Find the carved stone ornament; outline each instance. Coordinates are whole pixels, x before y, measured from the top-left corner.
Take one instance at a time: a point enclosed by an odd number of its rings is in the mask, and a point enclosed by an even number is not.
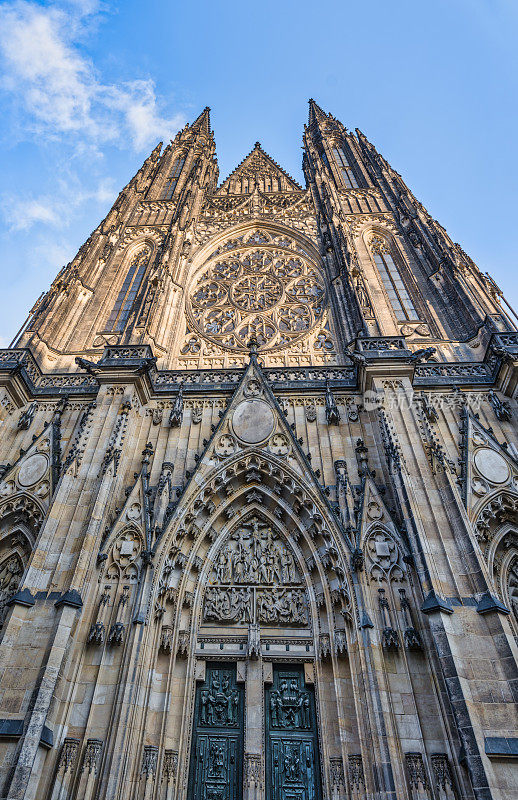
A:
[[[65,774],[75,766],[79,750],[79,746],[80,742],[79,739],[72,737],[66,737],[63,742],[58,763],[58,771],[61,771]]]
[[[410,786],[412,790],[417,792],[421,789],[428,789],[428,782],[422,753],[406,753],[405,758],[408,774]]]
[[[342,757],[330,758],[330,782],[333,790],[338,790],[342,787],[345,787],[345,777]]]
[[[275,422],[273,412],[271,408],[265,401],[258,399],[249,399],[241,402],[235,410],[232,416],[232,427],[233,431],[238,438],[247,444],[256,444],[263,441],[269,437],[273,431]]]
[[[254,788],[262,789],[262,759],[261,755],[251,754],[245,754],[245,781],[247,788]]]
[[[87,739],[87,743],[85,749],[81,769],[82,773],[86,770],[89,774],[92,773],[97,774],[101,757],[103,745],[103,741],[96,738]]]
[[[431,763],[433,776],[436,787],[444,792],[453,791],[453,782],[450,765],[447,755],[442,753],[431,755]]]
[[[348,754],[348,778],[351,791],[359,791],[365,787],[365,782],[362,759],[362,754]]]
[[[166,749],[164,753],[162,772],[162,778],[166,784],[171,784],[175,782],[178,769],[178,751],[171,749]]]
[[[154,779],[156,773],[158,758],[158,747],[149,745],[148,746],[144,746],[141,770],[141,774],[145,776],[146,780],[150,777]]]
[[[7,611],[9,601],[16,592],[20,583],[24,570],[24,566],[20,557],[16,552],[6,558],[0,565],[0,626],[3,622]]]
[[[190,294],[187,305],[187,313],[193,328],[204,338],[227,350],[246,352],[247,343],[251,336],[256,336],[260,349],[278,349],[291,345],[314,329],[322,326],[326,297],[323,277],[306,255],[274,247],[274,243],[265,243],[259,248],[249,240],[248,246],[243,243],[224,256],[218,249],[203,270]]]
[[[27,460],[22,463],[18,473],[18,481],[21,487],[30,487],[34,485],[43,478],[49,467],[49,461],[47,455],[40,453],[34,453],[27,458]]]
[[[305,413],[307,421],[311,423],[316,421],[317,413],[317,412],[316,408],[314,404],[311,404],[305,407]]]
[[[485,447],[477,450],[474,457],[474,463],[479,473],[487,480],[495,484],[505,483],[509,477],[509,467],[504,457],[499,453],[489,448]]]
[[[205,597],[203,618],[205,622],[220,622],[242,624],[260,623],[269,624],[306,625],[308,621],[306,592],[296,587],[300,582],[300,577],[292,554],[286,545],[267,523],[262,522],[259,518],[254,517],[238,528],[223,544],[215,558]]]

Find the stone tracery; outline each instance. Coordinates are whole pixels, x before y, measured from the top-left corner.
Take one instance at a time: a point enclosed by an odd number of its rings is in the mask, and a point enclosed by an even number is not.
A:
[[[188,303],[188,311],[194,330],[229,351],[244,351],[250,337],[255,335],[261,348],[269,350],[285,347],[298,340],[319,325],[324,326],[326,295],[323,277],[300,246],[287,237],[273,237],[259,230],[247,238],[241,237],[219,247],[212,255],[191,293]]]

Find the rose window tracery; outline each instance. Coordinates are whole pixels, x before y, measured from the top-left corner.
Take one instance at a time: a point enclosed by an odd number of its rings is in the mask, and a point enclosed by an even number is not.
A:
[[[287,346],[322,324],[326,303],[326,294],[323,276],[297,244],[286,237],[270,237],[261,232],[255,232],[248,239],[232,240],[229,247],[222,245],[211,257],[192,290],[186,307],[194,329],[205,338],[228,350],[244,351],[251,336],[257,337],[259,348],[271,350]]]

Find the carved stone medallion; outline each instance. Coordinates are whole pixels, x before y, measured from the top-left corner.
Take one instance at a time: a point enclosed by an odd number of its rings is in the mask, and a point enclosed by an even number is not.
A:
[[[235,410],[232,419],[232,428],[237,437],[247,444],[256,444],[263,441],[269,437],[273,431],[274,427],[274,415],[269,405],[262,400],[256,399],[249,399],[241,402]]]
[[[474,458],[475,464],[477,469],[482,476],[493,483],[503,483],[509,479],[509,467],[504,457],[495,451],[488,448],[484,448],[477,451]]]
[[[30,487],[37,483],[44,475],[48,467],[48,460],[46,456],[40,453],[35,453],[28,458],[21,466],[18,475],[18,482],[23,487]]]

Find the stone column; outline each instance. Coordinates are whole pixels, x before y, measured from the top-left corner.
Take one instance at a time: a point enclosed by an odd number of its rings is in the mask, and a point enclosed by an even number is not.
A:
[[[264,688],[262,662],[260,657],[247,661],[245,700],[246,704],[245,723],[244,789],[244,800],[262,800],[263,796],[264,774],[263,756],[264,744]]]

